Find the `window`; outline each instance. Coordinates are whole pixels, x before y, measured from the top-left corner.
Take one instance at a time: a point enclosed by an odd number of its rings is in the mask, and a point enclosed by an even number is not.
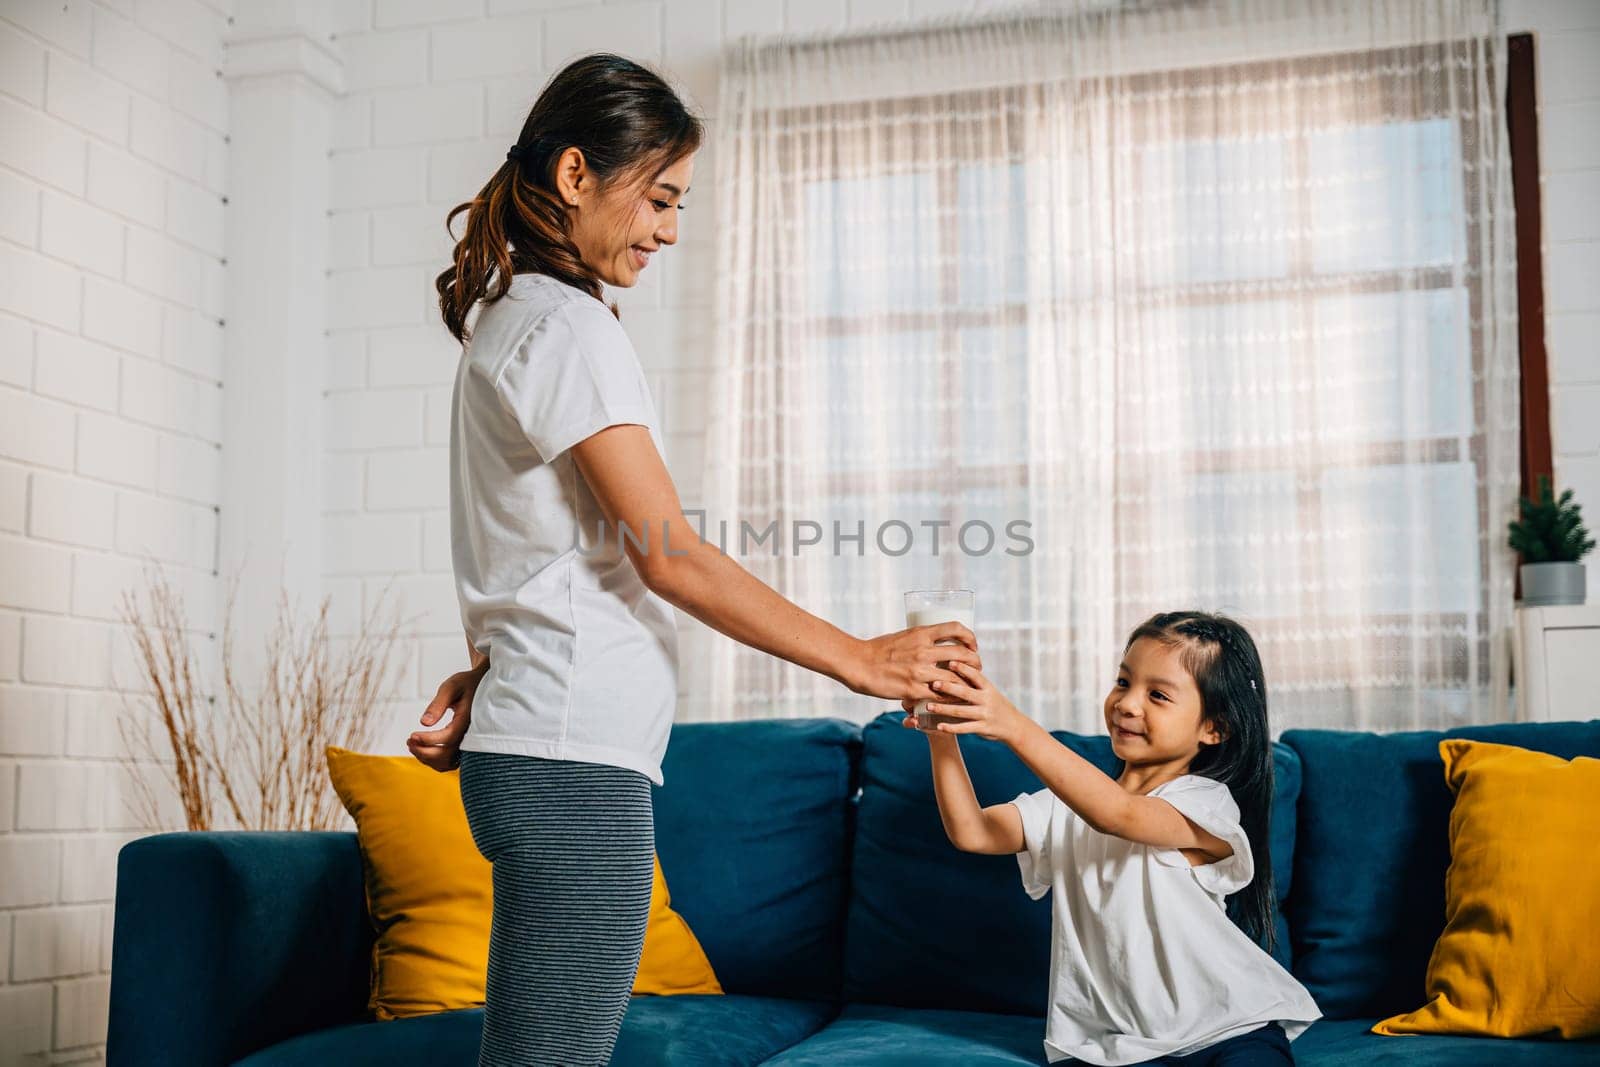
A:
[[[1141,570],[1138,502],[1149,495],[1132,463],[1118,477],[1116,590],[1130,620],[1187,599],[1243,614],[1278,669],[1278,687],[1325,688],[1356,671],[1306,646],[1305,633],[1336,632],[1358,618],[1369,632],[1430,614],[1448,650],[1420,668],[1442,706],[1488,680],[1485,539],[1500,537],[1499,517],[1486,518],[1483,489],[1484,338],[1480,334],[1479,216],[1461,153],[1472,131],[1427,93],[1393,94],[1367,114],[1316,85],[1372,71],[1373,56],[1326,56],[1134,77],[1118,82],[1111,182],[1120,189],[1179,189],[1163,215],[1117,220],[1169,239],[1171,253],[1117,272],[1119,351],[1163,343],[1204,371],[1179,403],[1177,448],[1193,489],[1187,514],[1162,516],[1192,527],[1192,590],[1163,587]],[[1024,193],[1028,163],[1015,132],[1028,105],[1027,88],[860,104],[860,122],[893,117],[896,129],[941,140],[940,161],[876,174],[874,160],[838,161],[809,180],[802,225],[809,284],[801,309],[807,335],[826,348],[830,403],[824,492],[830,507],[851,518],[886,476],[911,514],[934,508],[955,527],[972,518],[1026,518],[1030,506],[1027,339],[1029,294],[1054,293],[1030,256]],[[1025,640],[1033,594],[1010,557],[950,555],[918,565],[923,584],[979,585],[981,625],[1013,625]],[[1262,405],[1286,402],[1305,435],[1303,448],[1253,440],[1247,429]],[[1158,386],[1119,366],[1117,423],[1138,418]],[[944,402],[960,406],[936,443],[914,415]],[[1194,92],[1186,122],[1171,124],[1170,94]],[[1378,509],[1391,521],[1350,525],[1339,517]],[[864,600],[848,624],[868,629],[878,617]],[[914,204],[946,205],[932,227]],[[1108,296],[1081,290],[1066,295],[1088,307]],[[839,596],[864,596],[841,569]],[[807,137],[806,116],[797,113],[791,133]],[[1288,91],[1302,106],[1273,106]],[[1449,60],[1452,45],[1426,50]],[[1416,65],[1415,51],[1391,56]]]

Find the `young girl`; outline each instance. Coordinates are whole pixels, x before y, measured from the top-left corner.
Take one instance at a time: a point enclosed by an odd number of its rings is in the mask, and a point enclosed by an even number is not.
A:
[[[1272,769],[1265,684],[1257,648],[1240,624],[1216,614],[1178,612],[1155,615],[1132,632],[1104,707],[1105,723],[1124,770],[1114,780],[1061,744],[1011,704],[979,671],[964,663],[951,664],[964,681],[930,683],[945,699],[927,710],[957,719],[928,732],[934,783],[944,827],[953,845],[969,853],[1017,853],[1024,888],[1034,900],[1054,889],[1051,975],[1045,1049],[1049,1062],[1075,1058],[1091,1064],[1180,1063],[1211,1067],[1294,1063],[1288,1043],[1322,1015],[1305,988],[1256,944],[1264,937],[1272,945],[1272,882],[1268,843]],[[980,810],[954,735],[965,733],[1005,742],[1048,787]],[[1229,921],[1224,900],[1236,894],[1241,924]]]

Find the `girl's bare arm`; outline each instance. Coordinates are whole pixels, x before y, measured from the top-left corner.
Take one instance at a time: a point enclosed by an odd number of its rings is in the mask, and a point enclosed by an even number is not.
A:
[[[1020,813],[1014,805],[1006,803],[980,808],[956,738],[947,734],[928,734],[934,787],[945,831],[952,844],[963,851],[987,854],[1019,853],[1025,846]]]
[[[1214,860],[1232,855],[1232,845],[1199,827],[1162,798],[1128,793],[1120,784],[1091,763],[1056,740],[1041,726],[1029,720],[1010,743],[1016,753],[1055,794],[1095,830],[1136,842],[1159,847],[1197,850]]]

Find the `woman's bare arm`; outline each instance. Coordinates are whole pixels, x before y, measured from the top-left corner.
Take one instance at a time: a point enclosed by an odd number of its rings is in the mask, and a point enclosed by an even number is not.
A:
[[[646,427],[626,424],[607,427],[572,447],[575,462],[609,522],[608,534],[615,537],[623,526],[629,533],[622,545],[647,586],[668,601],[734,640],[832,678],[854,691],[890,699],[925,698],[933,695],[926,682],[957,677],[936,663],[956,659],[979,664],[972,631],[957,623],[911,629],[869,640],[860,639],[797,606],[760,581],[714,545],[701,540],[695,526],[683,515],[677,491]],[[933,645],[939,638],[957,638],[963,645]]]

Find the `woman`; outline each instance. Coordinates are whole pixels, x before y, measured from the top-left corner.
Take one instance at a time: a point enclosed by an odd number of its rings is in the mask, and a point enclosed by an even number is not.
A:
[[[661,457],[657,414],[636,356],[600,286],[632,286],[658,249],[674,242],[703,127],[659,76],[619,56],[581,58],[556,75],[532,107],[507,161],[466,210],[466,230],[437,286],[444,322],[464,346],[454,388],[451,439],[452,559],[472,667],[447,679],[421,719],[426,727],[455,710],[446,727],[411,735],[409,751],[435,770],[459,765],[462,797],[476,845],[492,865],[494,900],[480,1064],[604,1064],[614,1045],[639,963],[651,891],[654,845],[650,784],[658,784],[676,696],[675,606],[740,642],[836,679],[855,692],[892,700],[928,698],[933,679],[956,680],[940,663],[957,660],[981,666],[971,631],[953,622],[860,640],[793,605],[695,535]],[[483,304],[469,334],[465,318]]]

